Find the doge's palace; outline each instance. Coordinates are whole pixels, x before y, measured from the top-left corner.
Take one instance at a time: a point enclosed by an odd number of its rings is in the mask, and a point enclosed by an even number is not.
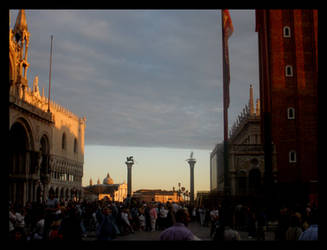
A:
[[[79,117],[67,109],[48,99],[44,94],[44,88],[40,92],[37,75],[30,88],[27,79],[27,71],[30,66],[28,60],[29,33],[24,10],[19,10],[14,29],[9,29],[9,151],[9,201],[13,203],[24,204],[29,201],[35,201],[42,202],[47,199],[49,191],[53,191],[60,200],[80,199],[82,195],[82,183],[84,156],[84,137],[86,121],[86,117]]]

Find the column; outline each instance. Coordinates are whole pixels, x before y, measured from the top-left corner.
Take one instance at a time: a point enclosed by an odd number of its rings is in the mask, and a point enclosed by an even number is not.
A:
[[[128,190],[127,195],[131,196],[132,188],[132,166],[133,165],[129,164],[127,166],[127,182]]]
[[[127,196],[131,197],[132,193],[132,167],[134,164],[133,156],[129,156],[131,157],[127,157],[127,161],[125,163],[127,166]]]
[[[196,160],[192,158],[191,158],[186,161],[189,163],[190,169],[190,203],[193,204],[194,202],[194,166],[196,162]]]

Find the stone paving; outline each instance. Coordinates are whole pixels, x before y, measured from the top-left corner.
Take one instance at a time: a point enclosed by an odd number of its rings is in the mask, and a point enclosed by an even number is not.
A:
[[[116,241],[148,241],[159,240],[159,236],[162,231],[148,232],[140,231],[136,231],[133,233],[131,233],[127,235],[122,236],[118,236],[113,240]],[[201,240],[211,241],[210,234],[210,227],[204,227],[200,226],[200,224],[196,222],[191,222],[188,226],[189,229]],[[240,233],[241,240],[250,241],[256,240],[253,238],[248,238],[248,234],[249,233],[240,231],[239,233]],[[84,240],[89,241],[91,241],[96,240],[95,233],[96,232],[90,232]]]

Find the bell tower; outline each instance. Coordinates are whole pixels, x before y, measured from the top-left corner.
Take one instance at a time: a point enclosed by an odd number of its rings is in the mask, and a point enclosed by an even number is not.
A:
[[[24,10],[19,10],[19,11],[14,28],[13,32],[16,44],[17,44],[17,52],[16,56],[17,72],[17,79],[16,83],[27,87],[27,70],[29,66],[29,64],[27,60],[28,58],[28,50],[30,34],[28,30],[26,19],[25,12]]]

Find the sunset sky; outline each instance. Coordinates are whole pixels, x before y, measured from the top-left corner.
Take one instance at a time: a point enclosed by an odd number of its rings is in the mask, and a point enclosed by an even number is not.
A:
[[[133,155],[136,162],[133,169],[132,190],[151,188],[171,190],[173,186],[177,187],[179,181],[189,191],[189,168],[186,161],[192,150],[197,161],[195,168],[195,191],[210,190],[210,154],[216,143],[223,141],[222,58],[221,11],[216,9],[200,10],[51,10],[25,9],[25,13],[30,34],[28,80],[31,87],[35,75],[39,76],[39,86],[48,92],[50,35],[54,35],[51,89],[55,102],[70,110],[79,116],[86,116],[84,168],[83,186],[88,185],[90,177],[95,184],[98,178],[102,181],[108,172],[116,184],[127,180],[126,157]],[[235,30],[229,40],[230,68],[231,78],[229,120],[230,128],[248,101],[250,84],[254,85],[254,98],[259,98],[258,42],[255,30],[255,10],[229,10]],[[14,26],[18,10],[10,10],[10,27]]]

